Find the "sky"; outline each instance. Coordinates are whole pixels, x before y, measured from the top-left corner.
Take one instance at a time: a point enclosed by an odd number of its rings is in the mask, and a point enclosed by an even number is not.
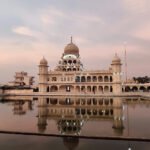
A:
[[[85,69],[94,70],[108,69],[116,52],[122,60],[123,66],[122,72],[124,73],[124,53],[126,48],[127,53],[128,75],[129,78],[136,76],[149,76],[150,72],[149,66],[150,64],[150,19],[150,0],[59,0],[4,0],[0,0],[0,76],[0,83],[5,83],[14,80],[15,71],[25,71],[37,78],[38,70],[38,65],[43,56],[47,59],[51,70],[54,69],[60,59],[65,47],[70,41],[70,36],[73,36],[73,42],[79,47],[81,59]]]

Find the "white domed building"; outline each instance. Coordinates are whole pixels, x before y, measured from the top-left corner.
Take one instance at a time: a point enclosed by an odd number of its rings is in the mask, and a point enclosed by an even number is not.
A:
[[[111,63],[111,67],[107,67],[110,69],[104,70],[93,70],[95,71],[88,70],[84,70],[81,61],[79,52],[79,48],[72,42],[72,38],[71,37],[71,42],[65,46],[64,51],[61,58],[56,67],[52,72],[52,70],[48,70],[48,63],[46,59],[44,58],[40,61],[39,70],[39,93],[44,94],[51,94],[64,95],[68,94],[70,95],[89,94],[89,95],[96,94],[106,94],[104,93],[120,94],[122,91],[121,67],[121,60],[116,53]]]

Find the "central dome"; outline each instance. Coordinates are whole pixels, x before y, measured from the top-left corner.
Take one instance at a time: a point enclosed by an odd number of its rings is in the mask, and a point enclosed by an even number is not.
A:
[[[72,38],[71,36],[71,41],[64,49],[64,54],[70,54],[79,55],[79,48],[72,42]]]

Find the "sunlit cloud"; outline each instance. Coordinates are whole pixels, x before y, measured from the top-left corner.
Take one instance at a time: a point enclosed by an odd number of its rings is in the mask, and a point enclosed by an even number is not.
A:
[[[137,28],[136,29],[133,33],[133,35],[144,40],[145,40],[149,41],[150,37],[150,22],[148,23],[143,23],[143,25],[141,27]]]
[[[35,32],[33,32],[30,28],[23,26],[18,26],[20,27],[16,27],[12,29],[13,32],[20,35],[31,36],[35,36]]]
[[[148,0],[123,0],[124,7],[131,13],[137,13],[137,14],[146,12],[149,8],[150,1]]]

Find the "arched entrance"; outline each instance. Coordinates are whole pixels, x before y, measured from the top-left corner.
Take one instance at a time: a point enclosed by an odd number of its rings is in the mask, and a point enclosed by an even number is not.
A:
[[[140,91],[145,92],[146,92],[146,88],[143,86],[142,85],[139,89]]]
[[[125,88],[125,92],[130,92],[131,90],[129,86],[126,86]]]
[[[135,85],[132,89],[133,92],[138,92],[138,89]]]
[[[58,87],[56,86],[51,86],[50,91],[53,92],[57,92],[58,91]]]

